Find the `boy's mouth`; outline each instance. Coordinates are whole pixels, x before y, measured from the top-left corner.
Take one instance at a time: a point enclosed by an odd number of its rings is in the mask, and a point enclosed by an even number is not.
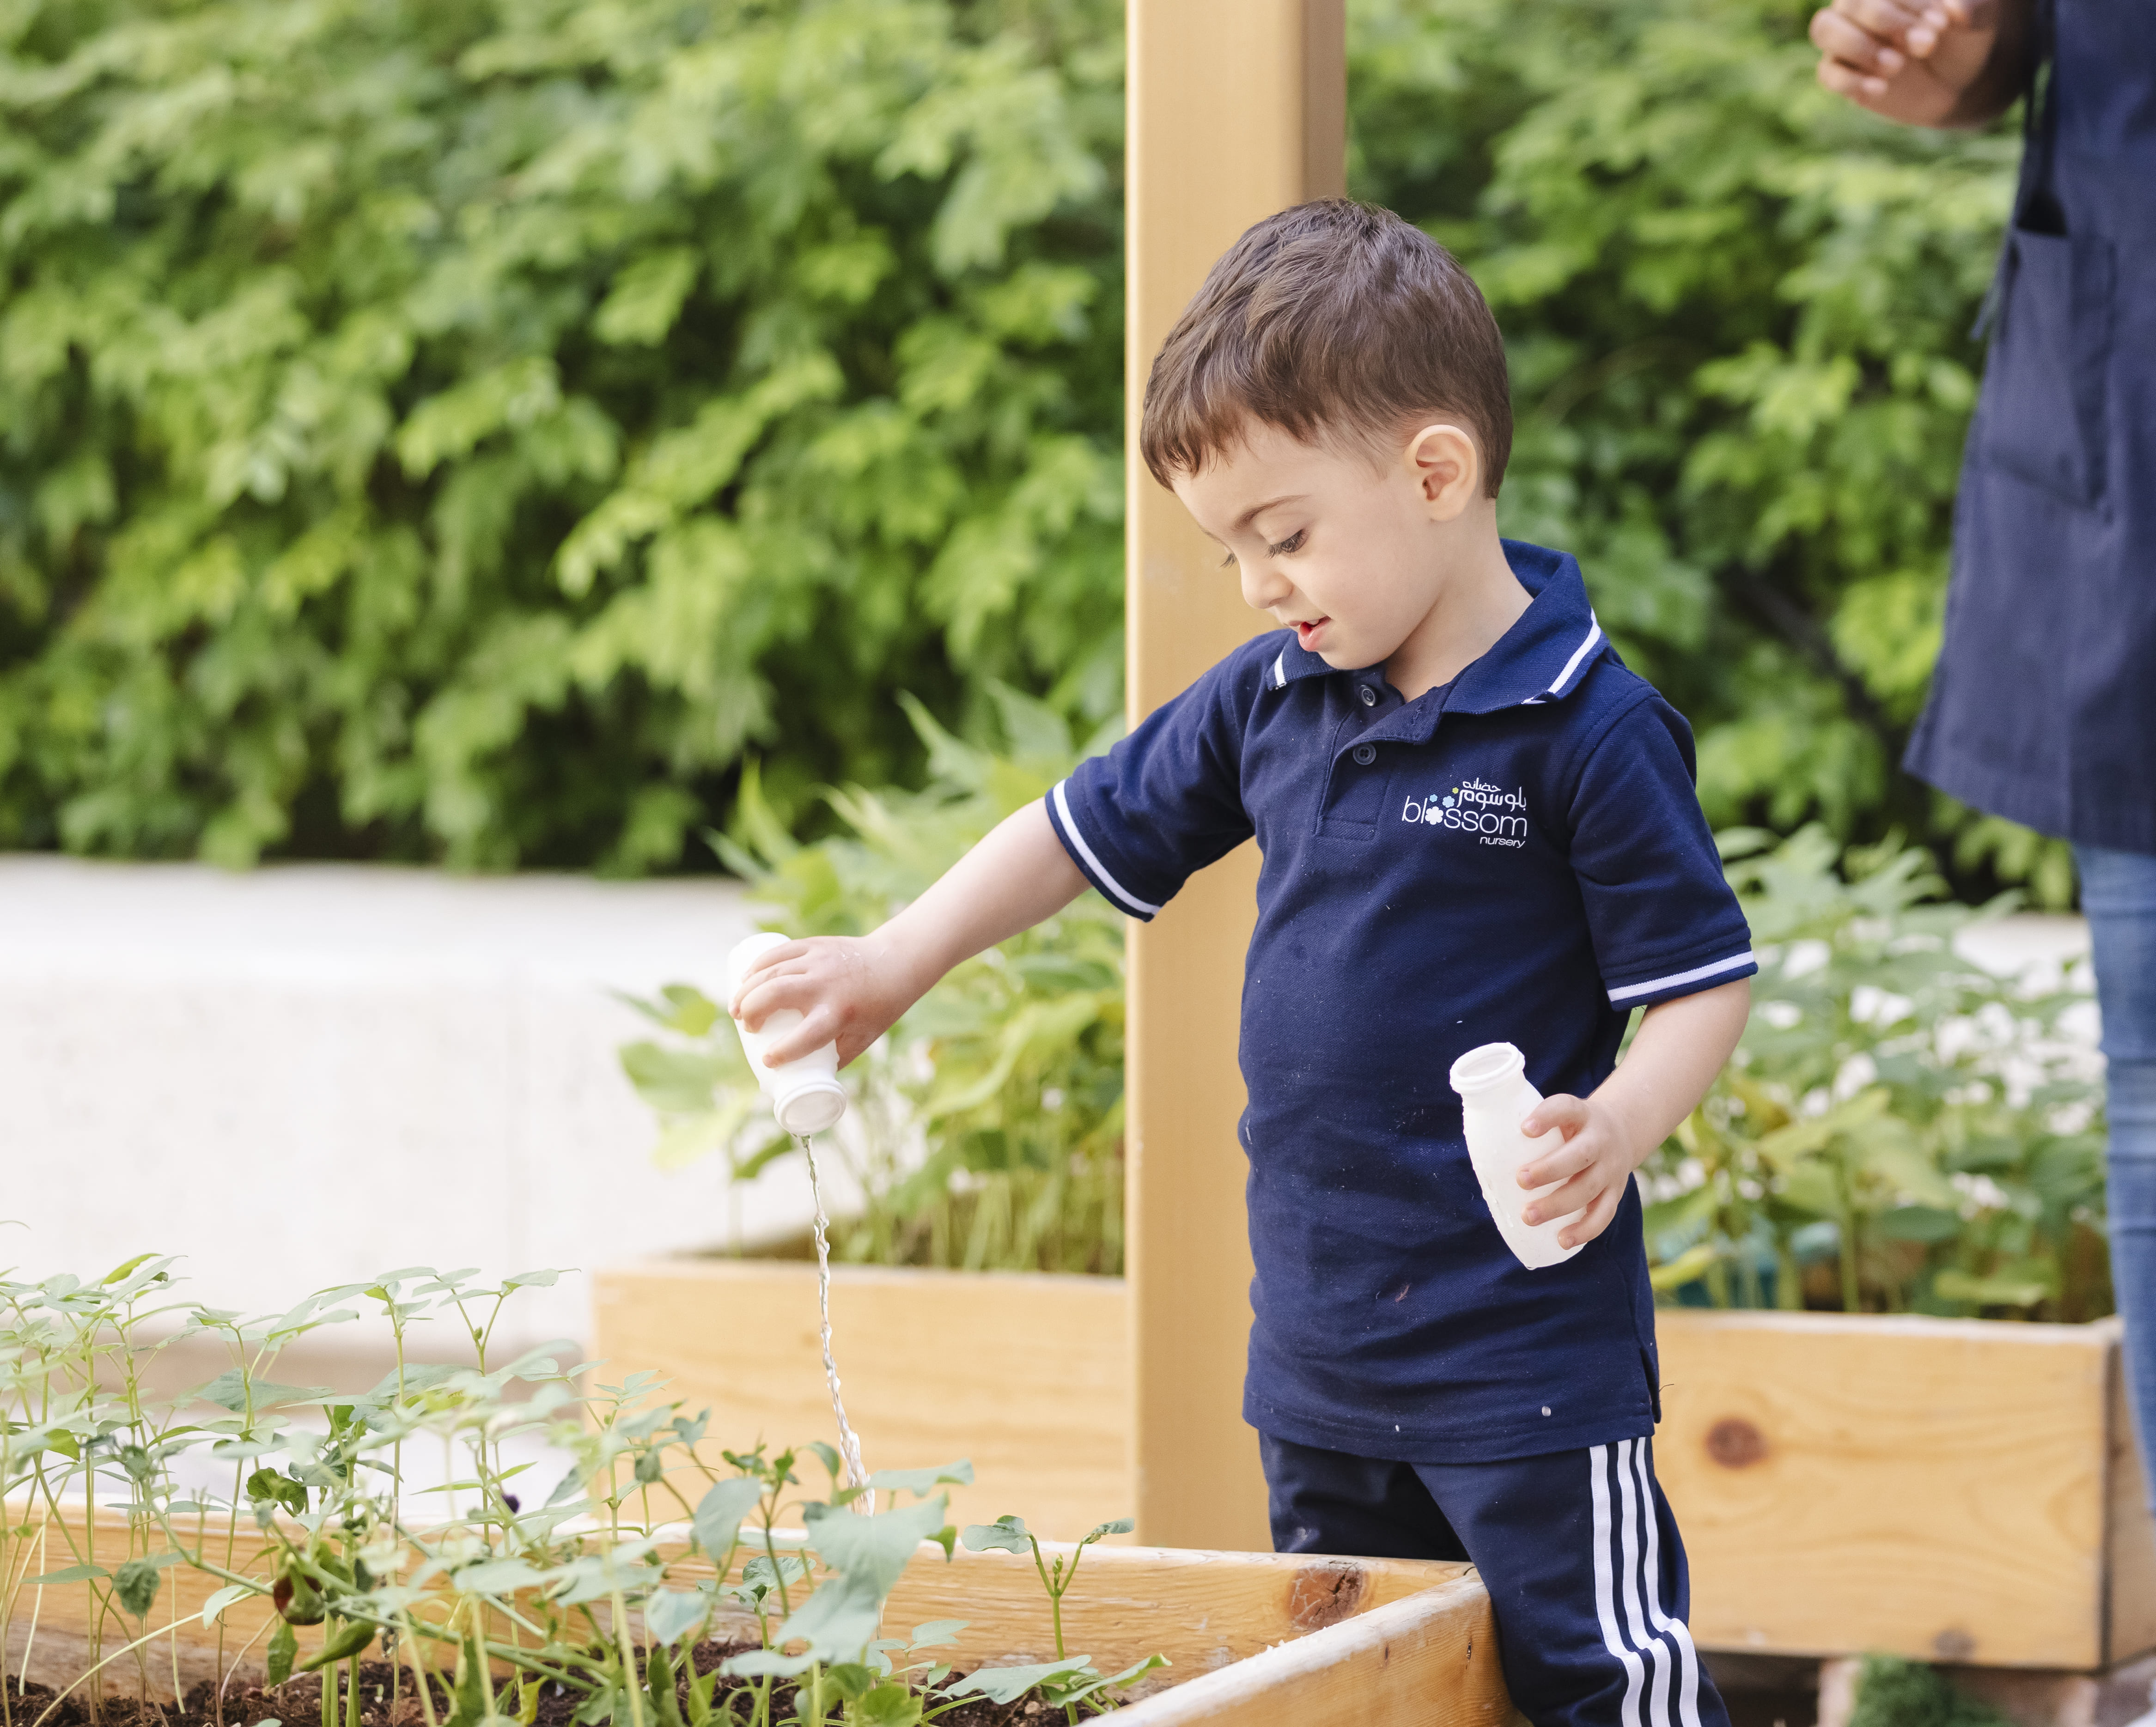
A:
[[[1313,621],[1298,622],[1295,626],[1297,631],[1299,645],[1306,651],[1312,651],[1317,640],[1329,625],[1331,621],[1328,615]]]

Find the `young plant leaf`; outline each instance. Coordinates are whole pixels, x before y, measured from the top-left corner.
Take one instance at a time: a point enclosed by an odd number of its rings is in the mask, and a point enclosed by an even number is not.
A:
[[[1098,1677],[1089,1656],[1077,1655],[1063,1660],[1033,1664],[978,1669],[944,1689],[942,1695],[953,1698],[978,1694],[998,1704],[1012,1704],[1033,1689],[1057,1679],[1091,1680]]]
[[[818,1658],[811,1653],[790,1657],[772,1650],[755,1650],[727,1658],[721,1670],[726,1677],[790,1678],[805,1672]]]
[[[960,1541],[969,1551],[1003,1550],[1023,1555],[1033,1552],[1033,1539],[1023,1519],[1009,1513],[988,1525],[969,1525],[962,1532]]]
[[[704,1590],[682,1591],[662,1589],[654,1591],[643,1605],[645,1628],[660,1646],[670,1646],[705,1622],[711,1610],[712,1596]]]
[[[716,1483],[701,1497],[692,1518],[696,1536],[707,1555],[716,1561],[724,1557],[737,1539],[741,1523],[758,1504],[763,1494],[762,1484],[752,1476],[743,1475]]]
[[[1123,1517],[1098,1525],[1083,1538],[1079,1545],[1082,1546],[1092,1544],[1108,1535],[1132,1533],[1135,1528],[1134,1519]]]
[[[297,1650],[296,1635],[289,1622],[280,1617],[267,1646],[265,1663],[267,1683],[273,1687],[285,1683],[290,1676]]]
[[[151,1603],[157,1600],[157,1572],[162,1568],[150,1559],[131,1559],[112,1574],[112,1593],[119,1596],[119,1602],[137,1619],[147,1614]]]
[[[108,1577],[111,1575],[105,1568],[89,1564],[79,1564],[58,1571],[32,1576],[24,1580],[23,1586],[64,1584]]]
[[[916,1727],[923,1720],[923,1703],[921,1696],[906,1685],[893,1683],[879,1683],[851,1704],[847,1715],[847,1727]]]
[[[915,1505],[868,1517],[814,1504],[804,1512],[811,1543],[821,1560],[841,1574],[822,1586],[788,1620],[776,1639],[781,1644],[803,1638],[825,1661],[857,1660],[877,1632],[883,1604],[922,1541],[940,1536],[944,1528],[945,1499],[940,1495]]]
[[[925,1497],[939,1486],[948,1484],[971,1485],[974,1481],[974,1469],[969,1460],[962,1459],[947,1465],[908,1470],[877,1470],[870,1475],[867,1486],[876,1490]]]

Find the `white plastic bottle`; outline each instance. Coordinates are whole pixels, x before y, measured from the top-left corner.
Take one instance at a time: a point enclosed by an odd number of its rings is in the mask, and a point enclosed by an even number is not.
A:
[[[736,1028],[761,1089],[770,1099],[778,1123],[787,1133],[807,1137],[832,1126],[847,1108],[847,1094],[837,1077],[837,1052],[834,1042],[775,1068],[765,1064],[762,1050],[799,1025],[803,1016],[790,1007],[769,1013],[757,1033],[737,1022]],[[793,939],[782,934],[764,933],[743,940],[731,951],[726,963],[726,998],[730,1003],[751,963],[760,955]]]
[[[1584,1243],[1568,1248],[1558,1245],[1558,1236],[1580,1212],[1528,1226],[1521,1220],[1525,1207],[1559,1184],[1530,1190],[1520,1186],[1517,1176],[1521,1166],[1563,1142],[1556,1129],[1532,1138],[1521,1130],[1521,1122],[1543,1099],[1525,1076],[1523,1054],[1508,1042],[1483,1045],[1461,1056],[1450,1068],[1450,1084],[1462,1099],[1466,1141],[1486,1202],[1503,1238],[1523,1266],[1532,1270],[1561,1263],[1580,1251]]]

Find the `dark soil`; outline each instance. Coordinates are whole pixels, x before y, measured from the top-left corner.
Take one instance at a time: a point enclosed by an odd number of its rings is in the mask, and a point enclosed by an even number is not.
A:
[[[213,1683],[205,1680],[189,1690],[182,1708],[108,1696],[100,1704],[95,1727],[256,1727],[274,1720],[289,1727],[316,1727],[321,1716],[321,1678],[309,1673],[274,1688],[234,1681],[219,1703]],[[360,1669],[361,1727],[426,1727],[426,1718],[407,1666],[395,1671],[387,1661],[368,1661]],[[1061,1717],[1036,1701],[1004,1705],[976,1698],[938,1718],[938,1727],[1036,1727]],[[53,1689],[33,1682],[18,1691],[10,1681],[7,1698],[15,1727],[30,1727],[54,1700]],[[536,1727],[571,1727],[578,1695],[551,1685],[541,1697]],[[87,1699],[72,1693],[54,1710],[44,1727],[94,1727]],[[703,1673],[753,1644],[706,1641],[693,1652],[696,1670]],[[781,1683],[775,1693],[773,1719],[783,1724],[794,1708],[793,1687]],[[445,1683],[439,1675],[434,1682],[436,1722],[444,1719],[450,1705]],[[746,1724],[749,1718],[746,1701],[736,1699],[734,1719]],[[613,1727],[629,1727],[625,1718],[618,1717]]]

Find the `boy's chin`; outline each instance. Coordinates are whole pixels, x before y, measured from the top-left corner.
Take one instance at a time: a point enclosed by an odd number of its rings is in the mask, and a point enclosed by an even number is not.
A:
[[[1316,650],[1317,657],[1334,670],[1353,673],[1381,665],[1390,657],[1389,653],[1372,653],[1366,643],[1336,643],[1329,641]]]

